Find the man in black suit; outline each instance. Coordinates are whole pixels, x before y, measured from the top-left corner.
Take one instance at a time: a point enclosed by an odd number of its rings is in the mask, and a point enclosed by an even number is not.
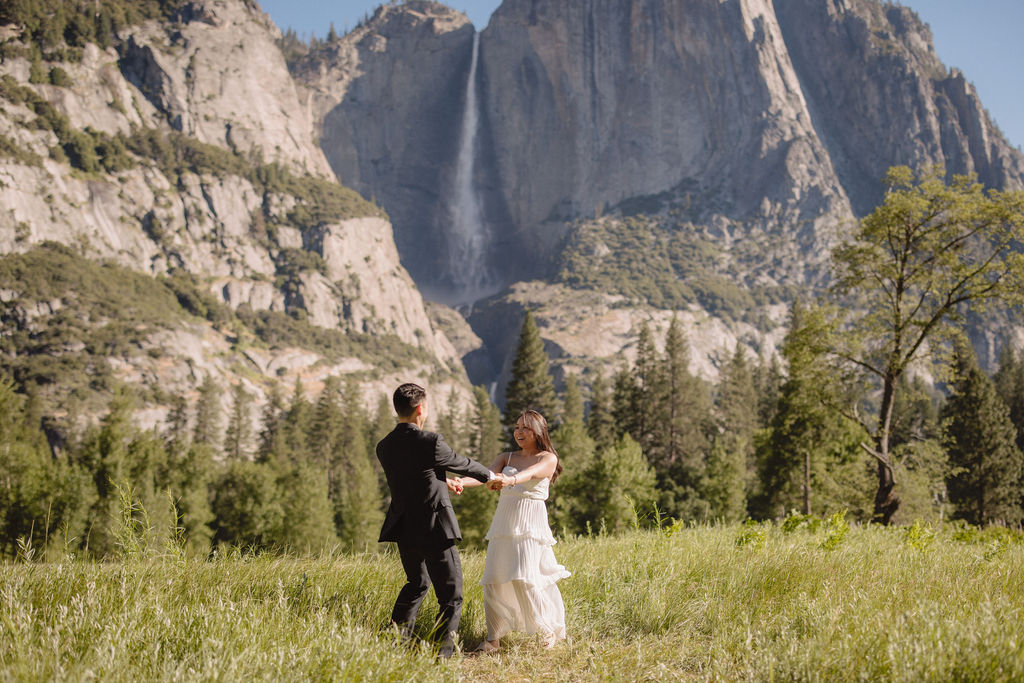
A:
[[[421,603],[432,581],[440,608],[436,635],[440,641],[440,656],[450,657],[454,649],[454,637],[460,620],[462,601],[462,576],[460,559],[455,543],[461,539],[461,532],[449,499],[446,471],[470,476],[482,482],[495,479],[496,475],[479,462],[456,454],[440,435],[422,429],[427,416],[426,390],[415,384],[403,384],[394,391],[393,402],[399,421],[394,430],[377,444],[376,453],[387,479],[392,498],[380,534],[380,542],[396,542],[407,579],[394,605],[392,619],[406,636],[411,635]]]

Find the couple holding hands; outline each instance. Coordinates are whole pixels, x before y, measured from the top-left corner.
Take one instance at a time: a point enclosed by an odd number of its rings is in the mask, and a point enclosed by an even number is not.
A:
[[[551,485],[562,470],[543,415],[530,409],[519,416],[513,435],[520,450],[499,455],[489,468],[474,460],[456,454],[439,434],[422,430],[427,416],[427,391],[415,384],[403,384],[394,391],[393,402],[399,421],[394,430],[377,444],[376,452],[387,479],[391,500],[380,536],[380,542],[396,542],[407,579],[395,603],[391,619],[407,637],[411,635],[422,600],[433,583],[440,608],[436,632],[442,658],[453,654],[462,605],[462,571],[456,544],[462,538],[448,493],[461,494],[465,488],[484,485],[501,492],[487,537],[488,547],[482,580],[487,637],[473,652],[494,652],[500,649],[500,638],[512,630],[541,634],[546,648],[565,638],[564,605],[556,583],[571,574],[556,561],[551,546],[556,542],[549,527],[545,502]],[[451,479],[445,477],[449,471],[463,476]]]

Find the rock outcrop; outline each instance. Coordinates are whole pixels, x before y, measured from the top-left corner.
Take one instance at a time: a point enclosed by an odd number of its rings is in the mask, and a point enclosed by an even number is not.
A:
[[[319,327],[347,332],[357,338],[387,337],[426,352],[403,371],[406,378],[451,383],[468,399],[469,389],[457,353],[445,335],[434,328],[413,280],[400,263],[391,225],[380,209],[339,185],[314,137],[312,110],[301,101],[276,43],[280,32],[253,3],[230,0],[199,0],[186,5],[175,23],[150,23],[125,29],[109,50],[87,44],[78,61],[44,63],[46,69],[60,68],[69,76],[62,86],[30,80],[33,67],[27,58],[8,56],[0,67],[6,97],[0,98],[0,130],[6,151],[0,159],[0,253],[25,252],[44,240],[64,243],[86,258],[114,262],[155,277],[185,271],[230,307],[286,313]],[[300,377],[314,386],[330,371],[358,372],[364,391],[381,392],[398,379],[396,365],[381,358],[387,372],[358,361],[329,360],[300,348],[271,352],[265,362],[253,364],[230,357],[201,366],[196,340],[211,333],[184,329],[160,337],[183,350],[174,362],[154,363],[142,357],[117,369],[125,378],[140,377],[164,390],[189,390],[200,369],[221,375],[226,383],[255,381],[245,373],[263,373],[261,395],[271,383]],[[52,151],[70,149],[84,139],[122,148],[116,164],[109,169]],[[13,287],[6,298],[11,307],[36,306]],[[303,358],[312,368],[288,367],[278,356]]]

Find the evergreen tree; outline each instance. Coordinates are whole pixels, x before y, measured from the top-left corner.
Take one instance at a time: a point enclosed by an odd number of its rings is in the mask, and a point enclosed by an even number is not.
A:
[[[468,443],[468,455],[480,461],[488,466],[505,450],[500,412],[490,399],[486,389],[476,385],[473,389],[473,403],[469,420]],[[467,489],[464,494],[452,497],[453,508],[459,520],[463,538],[462,545],[468,547],[484,548],[485,544],[484,537],[489,527],[496,503],[496,497],[483,487]]]
[[[275,383],[271,385],[262,416],[262,428],[259,435],[259,445],[257,451],[257,461],[267,463],[283,463],[291,460],[287,441],[286,426],[286,412],[283,398],[279,385]]]
[[[273,549],[281,546],[281,540],[287,537],[285,531],[285,510],[274,471],[264,464],[246,460],[229,461],[224,467],[213,486],[212,510],[215,517],[214,528],[214,539],[219,545],[236,546],[256,551]]]
[[[510,380],[506,389],[506,402],[503,421],[506,426],[513,425],[523,410],[532,408],[544,415],[552,423],[555,417],[556,399],[553,381],[549,371],[549,360],[537,327],[531,312],[527,310],[522,326],[516,354],[512,368]]]
[[[220,452],[221,438],[221,423],[222,417],[221,402],[221,389],[211,375],[207,375],[199,389],[199,395],[196,406],[196,416],[193,437],[193,443],[205,445],[215,453]]]
[[[215,474],[214,452],[208,445],[193,443],[189,448],[182,462],[172,472],[171,491],[175,499],[179,515],[179,523],[184,530],[188,549],[197,556],[202,557],[209,553],[214,533],[212,526],[214,522],[214,515],[211,505],[210,487]]]
[[[615,376],[613,404],[614,416],[620,432],[628,432],[647,454],[655,438],[653,431],[658,418],[656,402],[657,396],[658,364],[657,352],[649,326],[644,322],[638,333],[636,357],[632,369],[624,368]]]
[[[756,483],[756,471],[754,459],[754,437],[758,427],[758,393],[742,347],[738,343],[733,355],[722,371],[716,406],[717,433],[709,457],[704,489],[704,498],[708,501],[712,517],[729,521],[740,521],[746,516],[747,498]]]
[[[602,530],[613,532],[628,530],[642,516],[646,516],[654,504],[655,477],[639,445],[626,433],[616,442],[609,447],[599,450],[585,474],[585,479],[591,483],[587,491],[589,495],[577,499],[580,510],[580,518],[576,525],[595,532]]]
[[[469,447],[472,457],[478,458],[485,464],[489,464],[505,447],[501,424],[500,414],[497,408],[491,401],[485,388],[481,386],[474,386],[473,391],[473,403],[469,441]]]
[[[815,345],[821,333],[822,318],[818,311],[806,310],[797,302],[793,307],[789,331],[782,349],[784,359],[788,367],[788,376],[781,389],[776,413],[765,438],[758,445],[759,492],[751,505],[753,514],[759,517],[784,516],[790,509],[800,509],[806,514],[821,514],[846,508],[859,518],[864,507],[862,486],[871,486],[856,444],[861,432],[829,407],[840,401],[834,394],[838,389]]]
[[[769,361],[762,361],[756,368],[754,372],[754,382],[758,395],[757,402],[758,424],[759,428],[764,428],[771,424],[776,412],[783,378],[778,356],[773,353]]]
[[[90,429],[77,456],[80,465],[92,475],[93,492],[90,496],[93,502],[88,515],[88,530],[83,544],[94,556],[101,557],[113,554],[116,548],[112,528],[119,515],[119,503],[117,487],[130,485],[127,446],[133,436],[134,430],[130,421],[132,406],[131,398],[122,392],[115,395],[108,411],[99,428]]]
[[[674,316],[668,328],[664,353],[661,357],[660,372],[654,369],[649,371],[651,389],[648,393],[652,415],[651,442],[643,448],[658,477],[660,497],[659,505],[667,514],[680,518],[692,518],[707,513],[701,490],[710,446],[708,437],[712,427],[710,397],[705,383],[689,372],[689,346],[677,320]]]
[[[376,460],[366,441],[367,422],[358,388],[353,379],[349,378],[345,385],[341,434],[333,455],[334,465],[338,474],[336,498],[334,502],[337,534],[348,549],[365,550],[375,546],[384,516],[377,485],[378,480],[372,464]]]
[[[172,398],[167,420],[167,427],[165,433],[165,439],[169,453],[174,454],[183,453],[188,447],[190,442],[189,425],[189,413],[187,399],[182,394],[174,394]]]
[[[273,539],[276,546],[304,552],[319,552],[334,546],[339,542],[335,530],[333,509],[328,493],[325,473],[306,462],[289,462],[276,481],[283,514],[282,524],[279,536]]]
[[[619,436],[613,415],[614,406],[611,391],[602,371],[598,368],[591,385],[590,407],[586,420],[587,433],[595,443],[605,445],[611,444]]]
[[[313,407],[306,398],[301,380],[297,376],[287,412],[284,418],[283,428],[287,450],[295,460],[309,460],[314,457],[310,450],[310,433],[313,421]]]
[[[19,538],[37,551],[45,551],[47,540],[56,541],[63,531],[69,539],[81,538],[85,530],[86,515],[90,505],[90,483],[86,474],[63,459],[52,458],[38,419],[27,406],[25,397],[15,392],[13,382],[0,374],[0,557],[16,555]]]
[[[593,465],[595,445],[587,432],[583,420],[583,400],[575,375],[569,374],[566,378],[566,389],[564,395],[564,421],[552,431],[551,436],[563,468],[562,474],[552,487],[548,505],[552,528],[573,534],[585,532],[587,514],[593,509],[594,503],[589,501],[591,484],[586,477]]]
[[[999,367],[993,378],[997,393],[1008,407],[1010,411],[1010,418],[1016,429],[1016,445],[1024,452],[1024,359],[1018,357],[1010,346],[1005,346],[1000,353]]]
[[[251,443],[253,436],[252,416],[251,412],[252,402],[252,397],[245,389],[241,382],[232,386],[231,394],[232,398],[229,418],[224,440],[224,451],[227,458],[238,460],[249,459],[251,454]]]
[[[968,344],[959,344],[956,351],[956,379],[953,392],[941,411],[945,430],[945,444],[955,473],[947,481],[950,501],[954,507],[956,516],[978,525],[997,521],[1009,524],[1019,524],[1022,516],[1019,487],[1024,466],[1024,457],[1015,442],[1016,434],[1007,407],[999,397],[992,382],[979,368],[973,351]]]
[[[336,454],[341,448],[344,417],[340,406],[341,388],[339,377],[330,376],[326,380],[314,406],[309,424],[308,452],[313,464],[326,475],[329,494],[332,500],[336,501],[338,497],[339,483],[336,468]]]

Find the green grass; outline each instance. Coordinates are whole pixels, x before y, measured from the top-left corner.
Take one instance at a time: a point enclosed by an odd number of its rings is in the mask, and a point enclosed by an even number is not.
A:
[[[574,575],[560,584],[566,604],[569,641],[545,652],[532,636],[511,635],[503,654],[435,663],[427,649],[402,647],[383,625],[401,582],[400,564],[393,553],[314,559],[231,556],[206,561],[152,558],[105,564],[78,562],[0,564],[0,678],[28,680],[100,678],[106,680],[238,680],[252,678],[282,680],[791,680],[1020,680],[1024,675],[1024,644],[1018,628],[1024,619],[1024,549],[1019,532],[853,528],[829,551],[826,526],[788,531],[765,525],[761,534],[736,525],[565,540],[554,547],[558,558]],[[471,646],[485,635],[481,592],[482,552],[463,552],[467,594],[460,636]],[[437,611],[431,594],[420,619],[425,630]]]

